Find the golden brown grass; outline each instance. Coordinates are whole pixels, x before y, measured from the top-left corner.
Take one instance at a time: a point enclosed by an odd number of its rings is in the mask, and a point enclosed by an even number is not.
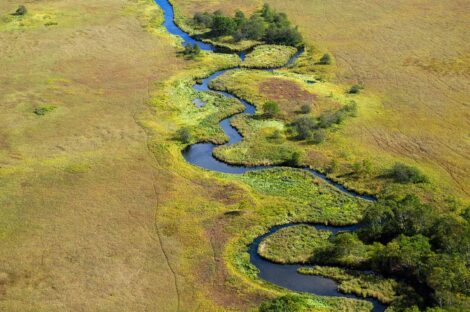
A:
[[[149,20],[145,15],[158,17],[158,11],[150,1],[150,11],[143,2],[115,0],[83,1],[38,1],[25,3],[29,11],[20,22],[9,22],[6,15],[17,9],[18,1],[0,1],[0,16],[7,18],[0,21],[0,124],[0,282],[0,311],[67,311],[89,310],[126,311],[149,310],[174,311],[177,304],[175,277],[165,257],[165,243],[161,244],[155,229],[156,183],[163,184],[147,146],[145,133],[134,119],[134,115],[144,109],[150,81],[160,80],[182,67],[183,62],[175,58],[175,51],[168,37],[152,34],[143,27]],[[56,109],[43,116],[33,114],[34,109],[43,105],[55,105]],[[50,15],[57,25],[44,27],[43,15]]]

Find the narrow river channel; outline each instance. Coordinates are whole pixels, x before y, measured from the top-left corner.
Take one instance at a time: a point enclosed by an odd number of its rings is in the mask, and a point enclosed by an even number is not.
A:
[[[296,225],[297,224],[286,224],[271,228],[269,232],[256,238],[250,246],[249,250],[251,263],[257,267],[260,272],[258,276],[269,282],[294,291],[311,293],[316,295],[354,298],[368,301],[372,303],[374,312],[384,311],[387,307],[374,298],[360,298],[352,294],[345,294],[338,291],[336,282],[328,278],[317,276],[298,274],[297,269],[306,265],[295,264],[287,265],[274,263],[264,259],[258,255],[257,249],[261,241],[270,235],[283,228]],[[218,160],[213,157],[213,150],[217,145],[210,143],[198,143],[191,145],[182,152],[185,159],[192,164],[208,170],[231,174],[241,174],[251,171],[272,168],[278,166],[257,166],[251,167],[231,165]],[[216,52],[216,48],[213,45],[196,40],[183,31],[175,24],[173,7],[168,0],[154,0],[164,11],[164,25],[169,33],[179,36],[183,39],[184,44],[198,44],[202,50]],[[254,106],[246,101],[226,92],[210,90],[209,85],[211,81],[228,71],[238,70],[234,68],[215,72],[200,83],[193,86],[196,91],[213,91],[226,97],[238,99],[245,107],[242,113],[252,115],[257,111]],[[331,186],[348,195],[371,201],[375,200],[373,197],[356,193],[329,179],[323,174],[309,168],[301,168],[330,184]],[[221,120],[220,125],[229,138],[228,146],[240,142],[243,138],[231,124],[231,117]],[[311,225],[318,229],[331,231],[335,234],[340,231],[352,231],[357,229],[357,225],[338,227],[319,225]],[[291,65],[302,52],[298,52],[288,62],[285,66]],[[240,53],[243,61],[244,53]],[[274,69],[265,69],[269,72]]]

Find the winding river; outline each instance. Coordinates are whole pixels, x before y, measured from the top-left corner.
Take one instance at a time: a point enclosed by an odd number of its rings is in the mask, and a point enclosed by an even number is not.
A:
[[[256,238],[250,246],[249,250],[251,263],[257,267],[260,272],[259,277],[273,284],[295,291],[311,293],[317,295],[353,298],[367,300],[373,304],[373,311],[377,312],[384,311],[386,306],[372,298],[360,298],[352,294],[345,294],[338,291],[336,282],[328,278],[317,276],[298,274],[297,269],[305,265],[294,264],[290,265],[277,264],[264,259],[258,255],[257,249],[261,241],[270,235],[283,228],[296,225],[297,224],[286,224],[271,228],[269,232]],[[251,167],[231,165],[218,160],[213,156],[213,149],[218,146],[212,143],[199,143],[188,146],[182,153],[185,159],[192,164],[208,170],[231,174],[241,174],[251,171],[272,168],[278,166],[255,166]],[[202,50],[215,52],[216,48],[210,44],[199,41],[191,37],[175,24],[173,7],[168,0],[154,0],[164,11],[164,25],[169,33],[179,36],[183,39],[183,44],[198,44]],[[200,83],[193,86],[195,90],[204,92],[209,91],[215,92],[229,98],[238,99],[245,107],[244,114],[253,115],[256,110],[254,106],[246,101],[226,92],[210,90],[209,85],[211,81],[229,71],[238,70],[234,68],[215,72]],[[346,194],[370,201],[376,200],[373,197],[356,193],[329,179],[324,174],[309,168],[301,168],[328,183],[333,187]],[[230,145],[240,142],[243,138],[240,134],[231,124],[232,116],[220,121],[220,125],[230,140],[225,145]],[[336,233],[340,231],[351,231],[357,229],[357,225],[338,227],[319,225],[313,225],[316,229],[327,230]],[[298,51],[288,62],[285,66],[292,64],[303,51]],[[200,99],[196,99],[196,106],[204,105]],[[244,53],[240,53],[240,58],[244,60]],[[265,69],[269,72],[274,69]]]

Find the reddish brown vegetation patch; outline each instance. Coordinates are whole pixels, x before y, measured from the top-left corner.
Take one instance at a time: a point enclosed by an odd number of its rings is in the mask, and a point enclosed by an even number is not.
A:
[[[307,104],[313,107],[316,95],[304,89],[298,84],[292,81],[280,78],[271,78],[259,84],[259,92],[271,100],[278,102],[281,106],[282,110],[287,113],[293,113],[299,110],[301,106]]]

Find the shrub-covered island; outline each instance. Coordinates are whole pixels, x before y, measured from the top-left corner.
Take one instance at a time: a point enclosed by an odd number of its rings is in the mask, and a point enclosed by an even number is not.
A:
[[[303,41],[302,36],[296,27],[292,25],[285,13],[278,12],[265,3],[261,10],[254,12],[251,16],[247,17],[242,11],[237,10],[233,17],[225,15],[222,11],[218,10],[212,13],[206,12],[199,12],[195,14],[191,22],[192,27],[202,33],[201,38],[208,39],[216,43],[229,43],[236,44],[245,41],[251,41],[253,46],[260,42],[298,47],[301,46]]]

